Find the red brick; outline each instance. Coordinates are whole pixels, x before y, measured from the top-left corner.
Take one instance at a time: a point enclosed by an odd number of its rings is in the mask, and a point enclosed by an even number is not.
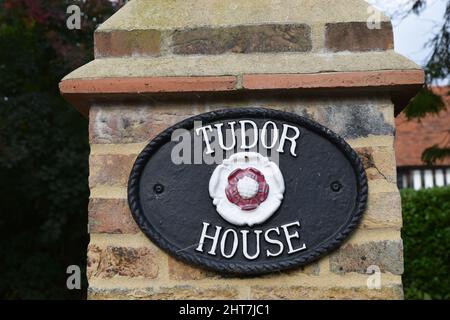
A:
[[[423,84],[424,78],[424,73],[420,70],[385,70],[381,71],[338,72],[328,73],[306,74],[251,74],[243,76],[243,88],[251,90],[266,89],[314,89],[325,88],[329,89],[336,88],[355,88],[384,87],[402,85]]]
[[[192,92],[227,91],[235,89],[236,81],[236,77],[232,76],[199,76],[185,77],[181,76],[179,77],[125,77],[93,79],[71,79],[60,81],[60,91],[64,94],[122,94],[137,94],[152,93],[175,92]]]
[[[89,204],[89,232],[92,233],[126,234],[133,234],[138,233],[140,229],[135,222],[128,207],[128,203],[126,199],[90,199]]]
[[[161,35],[160,31],[154,30],[137,30],[121,31],[115,30],[117,31],[105,32],[94,32],[94,38],[96,58],[109,57],[120,57],[137,55],[140,56],[154,56],[160,54],[160,49]]]
[[[91,187],[100,185],[119,186],[127,186],[129,176],[133,165],[137,155],[106,154],[104,155],[90,155],[90,168],[89,183]]]

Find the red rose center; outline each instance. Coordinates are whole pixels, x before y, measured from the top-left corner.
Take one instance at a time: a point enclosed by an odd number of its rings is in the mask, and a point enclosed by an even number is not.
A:
[[[264,175],[257,169],[251,167],[244,169],[237,169],[230,174],[228,178],[228,185],[225,190],[228,200],[241,208],[242,210],[247,211],[255,210],[263,202],[267,199],[269,191],[269,186],[266,181]]]

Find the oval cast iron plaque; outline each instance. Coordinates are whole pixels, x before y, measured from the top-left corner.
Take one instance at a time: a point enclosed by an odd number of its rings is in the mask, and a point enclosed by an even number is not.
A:
[[[142,231],[155,243],[170,254],[186,262],[221,272],[239,274],[256,274],[277,271],[307,264],[337,248],[357,226],[366,207],[368,190],[366,175],[360,159],[347,143],[330,130],[315,122],[294,114],[266,109],[247,108],[211,112],[190,118],[167,129],[150,142],[137,158],[129,178],[128,199],[133,216]],[[195,161],[195,141],[200,141],[201,151],[212,156],[220,154],[225,160],[218,164]],[[178,131],[185,133],[184,140],[189,147],[178,154],[186,161],[180,164],[173,160],[174,152],[179,151],[181,138],[171,138]],[[247,150],[255,140],[260,148],[256,150]],[[246,136],[245,130],[257,128]],[[220,133],[223,141],[220,145]]]

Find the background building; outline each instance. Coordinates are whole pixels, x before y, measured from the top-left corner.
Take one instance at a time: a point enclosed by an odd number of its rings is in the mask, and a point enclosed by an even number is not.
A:
[[[402,114],[396,118],[396,138],[395,145],[397,161],[398,187],[402,189],[407,188],[413,188],[416,190],[438,186],[443,186],[450,185],[450,159],[448,158],[431,166],[425,165],[421,158],[422,154],[425,149],[437,144],[443,146],[450,144],[450,107],[450,97],[446,94],[450,91],[450,87],[440,87],[433,90],[442,96],[447,106],[447,110],[442,111],[437,115],[429,115],[419,121],[415,120],[407,121],[406,117]]]

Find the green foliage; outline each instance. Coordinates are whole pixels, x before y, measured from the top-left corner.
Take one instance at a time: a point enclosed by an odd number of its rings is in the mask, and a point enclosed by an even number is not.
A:
[[[427,88],[423,88],[411,101],[407,107],[404,111],[405,115],[408,120],[425,117],[428,113],[437,114],[442,110],[446,108],[444,103],[441,97],[437,95]]]
[[[450,187],[415,191],[407,189],[402,191],[402,199],[404,226],[402,232],[404,247],[405,270],[403,278],[405,294],[405,299],[450,299]]]
[[[92,0],[84,2],[53,0],[0,0],[0,205],[0,295],[0,299],[75,299],[84,298],[86,293],[86,282],[84,274],[83,290],[69,291],[66,287],[66,268],[70,265],[77,265],[85,271],[87,242],[88,160],[87,121],[61,98],[58,89],[58,83],[65,74],[92,59],[92,35],[97,23],[113,13],[115,6],[109,0]],[[79,4],[84,15],[81,30],[68,30],[65,23],[67,5]]]
[[[428,77],[429,83],[437,79],[446,79],[448,80],[450,68],[450,0],[447,4],[446,10],[444,14],[444,22],[440,30],[431,40],[428,44],[428,46],[432,46],[433,50],[432,54],[426,66],[426,72]]]
[[[450,157],[450,148],[442,148],[437,145],[428,148],[423,152],[422,157],[422,161],[427,164],[430,165],[437,162],[438,160]]]
[[[427,76],[427,80],[428,84],[432,84],[435,80],[449,80],[450,60],[450,1],[448,1],[444,15],[444,21],[440,29],[426,45],[427,47],[431,47],[433,50],[429,59],[425,67],[425,71]],[[419,15],[427,6],[427,0],[415,0],[412,4],[411,11]]]

